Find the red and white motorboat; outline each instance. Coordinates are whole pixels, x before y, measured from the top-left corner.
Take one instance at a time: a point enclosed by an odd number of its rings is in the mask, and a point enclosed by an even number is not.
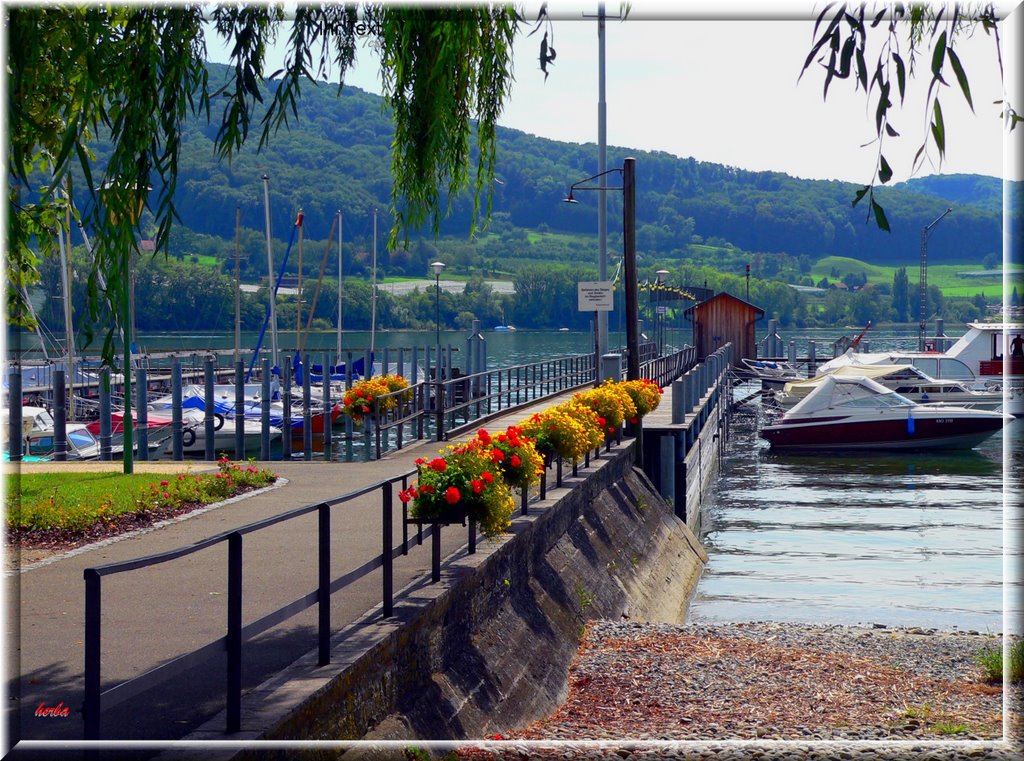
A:
[[[1013,417],[1000,412],[939,404],[917,404],[868,378],[827,376],[801,401],[790,410],[776,423],[764,426],[760,434],[775,449],[791,451],[926,449],[970,449],[1001,430]]]

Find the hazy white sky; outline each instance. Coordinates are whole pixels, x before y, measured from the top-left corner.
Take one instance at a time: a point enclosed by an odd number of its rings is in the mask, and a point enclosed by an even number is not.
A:
[[[754,170],[774,170],[805,178],[869,182],[876,157],[872,104],[847,81],[834,80],[827,101],[822,98],[823,74],[810,69],[798,84],[801,67],[812,43],[813,16],[822,6],[809,3],[662,3],[640,0],[632,4],[628,20],[608,19],[606,30],[608,145],[658,151]],[[506,126],[557,140],[584,143],[597,141],[598,51],[596,20],[597,3],[552,1],[549,6],[553,15],[553,41],[558,57],[546,82],[537,61],[541,33],[517,38],[513,92],[500,123]],[[935,149],[917,174],[956,173],[1004,174],[1004,137],[999,114],[1003,88],[993,39],[979,30],[975,37],[957,44],[970,81],[976,112],[972,113],[956,86],[943,88],[942,104],[947,134],[946,157],[940,169]],[[886,140],[885,153],[897,182],[910,177],[913,157],[929,129],[923,104],[928,80],[911,80],[905,105],[890,118],[903,137]],[[356,68],[347,74],[346,83],[379,93],[379,66],[371,48],[360,48]],[[617,16],[620,5],[608,2],[605,12]],[[526,4],[527,17],[535,19],[537,4]],[[211,47],[211,58],[224,61]]]

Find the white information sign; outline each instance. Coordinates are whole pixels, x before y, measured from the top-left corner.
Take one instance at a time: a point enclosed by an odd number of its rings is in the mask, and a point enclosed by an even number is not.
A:
[[[578,285],[578,311],[584,312],[601,311],[613,311],[614,307],[612,281],[580,281]]]

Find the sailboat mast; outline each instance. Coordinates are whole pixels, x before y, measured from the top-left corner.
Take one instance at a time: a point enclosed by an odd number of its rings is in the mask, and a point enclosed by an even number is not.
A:
[[[343,217],[342,212],[338,209],[338,283],[337,316],[337,361],[340,365],[341,360],[342,342],[343,292],[343,273],[342,266],[343,262],[342,249],[342,227]]]
[[[302,278],[304,242],[304,228],[300,226],[299,230],[298,251],[297,285],[296,302],[296,351],[300,353],[303,351],[301,329],[302,305]],[[302,215],[302,208],[298,212]]]
[[[373,240],[372,263],[371,294],[371,325],[370,348],[371,362],[375,346],[375,330],[376,318],[377,296],[376,288],[377,272],[377,208],[373,209]],[[371,370],[367,368],[368,374]]]
[[[70,210],[68,210],[66,219],[67,225],[67,236],[65,240],[65,229],[58,225],[57,234],[61,260],[61,275],[64,319],[65,323],[65,353],[67,365],[67,377],[69,385],[69,419],[74,420],[74,333],[70,287],[72,276],[70,249]]]
[[[235,333],[234,360],[237,365],[240,359],[240,248],[240,206],[236,206],[236,229],[235,252]]]
[[[276,296],[274,284],[274,274],[271,238],[271,224],[269,194],[269,176],[265,174],[261,177],[264,186],[265,223],[268,270],[268,285],[269,313],[271,326],[272,366],[278,362],[278,340],[275,304]]]

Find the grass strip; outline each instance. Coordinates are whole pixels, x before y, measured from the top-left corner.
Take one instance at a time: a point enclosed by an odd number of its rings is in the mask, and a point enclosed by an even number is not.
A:
[[[217,472],[166,474],[77,473],[51,473],[9,474],[6,478],[5,520],[9,538],[32,544],[72,543],[83,538],[109,533],[117,533],[118,528],[147,523],[226,499],[240,493],[268,485],[276,480],[276,474],[249,464],[239,464],[221,459]]]

